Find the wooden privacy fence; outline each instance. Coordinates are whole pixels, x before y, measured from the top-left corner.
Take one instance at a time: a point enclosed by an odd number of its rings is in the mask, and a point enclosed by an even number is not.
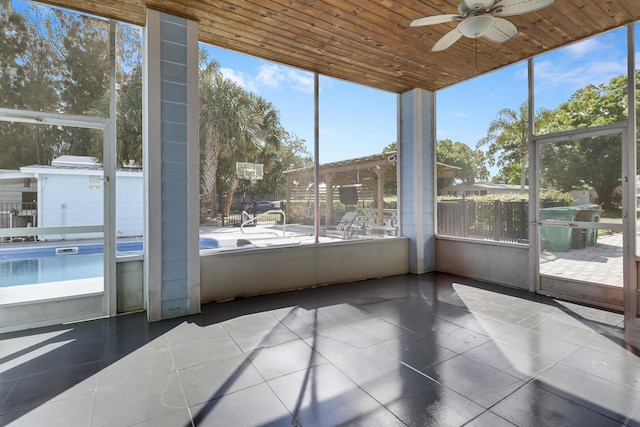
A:
[[[437,203],[437,215],[438,234],[452,236],[506,242],[525,242],[528,238],[528,200],[512,201],[487,201],[477,202],[473,200],[462,199],[441,201]]]

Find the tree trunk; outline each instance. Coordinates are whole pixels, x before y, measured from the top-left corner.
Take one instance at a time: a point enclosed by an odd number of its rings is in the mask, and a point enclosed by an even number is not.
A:
[[[525,187],[526,181],[526,177],[527,159],[523,156],[522,158],[521,165],[520,190],[522,194],[526,193]]]
[[[218,210],[216,194],[217,180],[217,171],[219,156],[221,149],[221,144],[217,143],[212,134],[212,131],[208,130],[207,133],[207,138],[204,156],[203,171],[202,185],[204,200],[208,201],[210,205],[212,218],[217,218]]]
[[[609,212],[614,211],[618,209],[613,202],[613,192],[615,191],[615,187],[607,186],[606,185],[601,187],[594,187],[598,196],[598,203],[604,211]]]
[[[225,200],[224,211],[226,216],[230,216],[230,210],[234,195],[235,192],[239,184],[239,182],[238,178],[234,175],[234,176],[230,182],[229,186],[227,190],[227,194]]]
[[[520,146],[521,164],[520,191],[522,195],[528,192],[525,189],[526,180],[527,176],[528,150],[528,134],[521,136]]]

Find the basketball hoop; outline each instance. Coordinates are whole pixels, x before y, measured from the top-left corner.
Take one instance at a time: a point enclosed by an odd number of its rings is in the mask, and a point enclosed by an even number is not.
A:
[[[245,180],[250,182],[252,184],[256,184],[258,180],[263,180],[263,165],[259,164],[242,162],[236,162],[236,175],[237,179]]]

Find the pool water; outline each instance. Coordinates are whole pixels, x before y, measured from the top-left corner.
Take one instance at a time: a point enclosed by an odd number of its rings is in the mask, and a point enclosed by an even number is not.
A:
[[[90,244],[92,245],[47,246],[27,248],[0,250],[0,287],[5,287],[81,279],[88,278],[102,277],[104,273],[103,245],[99,244]],[[117,256],[137,255],[142,254],[142,242],[127,242],[117,244]],[[201,238],[200,243],[200,249],[209,249],[218,248],[218,240],[211,238]]]
[[[63,255],[31,258],[27,259],[4,260],[0,261],[0,286],[4,287],[80,279],[96,277],[102,277],[104,270],[103,253],[75,255]]]

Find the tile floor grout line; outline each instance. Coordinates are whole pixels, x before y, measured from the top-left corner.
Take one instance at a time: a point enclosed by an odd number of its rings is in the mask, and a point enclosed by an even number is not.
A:
[[[187,395],[178,366],[174,355],[172,346],[169,339],[167,340],[167,344],[171,356],[172,366],[177,376],[182,394],[189,418],[191,425],[191,427],[195,427],[195,425],[191,408],[187,399]]]
[[[404,362],[399,360],[400,364],[421,375],[448,389],[450,388],[446,386],[446,385],[442,383],[423,372]],[[435,364],[431,366],[435,366],[438,364]],[[449,360],[451,359],[446,359]]]
[[[571,355],[573,355],[585,346],[579,346],[580,348],[576,350],[569,355],[557,361],[534,376],[531,376],[527,381],[523,381],[523,384],[504,397],[493,404],[486,410],[491,410],[500,403],[508,398],[518,391],[526,386],[531,385],[536,381],[543,381],[538,379],[546,372],[559,365]],[[559,398],[564,399],[583,408],[615,421],[618,421],[609,416],[586,406],[576,401],[563,396],[545,388],[546,392],[550,393]],[[634,419],[627,417],[627,421]],[[565,365],[570,368],[573,369],[570,365]],[[621,424],[624,426],[627,424]],[[633,417],[632,413],[631,417]]]
[[[98,372],[95,373],[96,377],[96,381],[95,386],[93,391],[93,395],[91,411],[90,420],[90,425],[93,425],[94,418],[99,385],[100,385],[101,376],[100,374],[106,367],[104,363],[104,357],[107,337],[103,330],[102,336],[102,340]]]

